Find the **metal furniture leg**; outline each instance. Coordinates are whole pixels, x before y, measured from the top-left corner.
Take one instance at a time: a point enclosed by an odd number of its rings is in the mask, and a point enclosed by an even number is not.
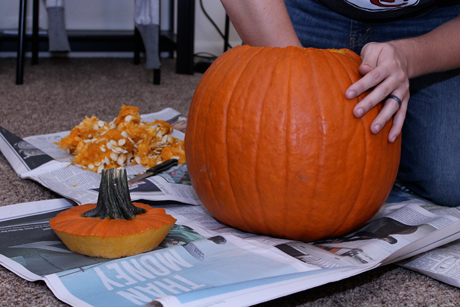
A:
[[[31,64],[34,65],[38,64],[39,43],[39,0],[33,0],[33,20],[32,18],[33,23],[32,42],[32,57]]]
[[[154,69],[153,72],[153,83],[154,85],[158,85],[160,84],[161,74],[161,69]]]
[[[136,65],[140,64],[140,53],[142,48],[142,44],[143,44],[141,35],[139,31],[135,25],[134,30],[134,36],[133,40],[134,50],[134,54],[133,61],[134,65]]]
[[[176,73],[192,75],[194,72],[194,35],[195,13],[195,0],[178,0],[177,7],[177,46]]]
[[[229,34],[230,22],[229,17],[226,13],[225,23],[224,40],[224,47],[223,51],[225,52],[230,48],[229,43]]]
[[[16,74],[16,85],[20,85],[23,84],[24,65],[25,53],[25,38],[26,32],[25,34],[26,28],[25,30],[26,24],[27,0],[20,0],[19,13],[18,37],[17,59]]]

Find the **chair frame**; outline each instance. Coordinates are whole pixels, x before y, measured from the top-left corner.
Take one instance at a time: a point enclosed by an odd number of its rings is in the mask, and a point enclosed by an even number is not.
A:
[[[178,0],[177,11],[177,32],[176,55],[176,73],[192,75],[194,72],[194,45],[195,11],[195,0]],[[27,0],[19,0],[19,16],[18,33],[17,54],[16,77],[16,85],[23,85],[25,55],[27,47],[26,26]],[[33,0],[32,25],[32,65],[38,64],[39,40],[39,0]],[[156,68],[153,72],[153,84],[160,84],[160,70]],[[134,62],[138,61],[138,54],[139,50],[135,46]]]

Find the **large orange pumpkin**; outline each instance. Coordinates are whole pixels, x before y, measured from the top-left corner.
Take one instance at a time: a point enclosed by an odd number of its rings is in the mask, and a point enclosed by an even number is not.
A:
[[[376,136],[370,132],[370,124],[381,109],[380,105],[372,109],[362,118],[354,118],[352,109],[365,95],[348,101],[344,96],[345,90],[360,77],[358,69],[362,59],[350,50],[326,50],[293,47],[281,48],[238,46],[220,56],[202,77],[192,100],[185,140],[186,158],[192,184],[205,207],[220,221],[245,231],[274,236],[307,241],[344,234],[364,224],[379,210],[389,194],[396,176],[400,157],[400,137],[392,144],[387,141],[391,121]]]

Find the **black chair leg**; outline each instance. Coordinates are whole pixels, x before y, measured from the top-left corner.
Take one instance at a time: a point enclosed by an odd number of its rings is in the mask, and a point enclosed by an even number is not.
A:
[[[26,20],[27,4],[27,0],[20,0],[19,14],[18,37],[17,59],[16,74],[16,85],[20,85],[23,84],[24,65],[25,53],[25,40],[26,32],[25,34]]]
[[[183,74],[193,75],[194,71],[194,49],[195,17],[195,0],[177,0],[177,38],[176,61],[176,73]]]
[[[140,53],[143,46],[143,43],[141,35],[137,27],[135,27],[134,36],[133,41],[134,39],[134,54],[133,63],[136,65],[140,64]]]
[[[158,85],[160,84],[161,74],[161,70],[159,69],[154,69],[153,72],[153,84]]]
[[[34,65],[38,64],[39,41],[39,0],[33,0],[33,23],[32,44],[32,65]]]

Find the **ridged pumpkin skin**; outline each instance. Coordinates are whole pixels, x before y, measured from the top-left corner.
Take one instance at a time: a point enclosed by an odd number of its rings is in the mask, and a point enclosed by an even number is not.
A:
[[[73,207],[60,213],[54,218],[50,220],[50,226],[63,242],[71,251],[93,257],[113,258],[117,258],[135,255],[152,250],[160,244],[174,225],[177,220],[170,215],[166,214],[164,209],[160,208],[153,208],[148,205],[140,203],[132,203],[137,207],[145,209],[146,213],[137,215],[135,219],[130,220],[122,219],[103,219],[95,217],[83,217],[82,214],[87,211],[95,208],[97,204],[89,204]]]
[[[305,241],[341,235],[355,229],[373,217],[387,198],[396,177],[400,155],[400,136],[393,145],[387,139],[392,122],[387,123],[379,134],[373,136],[369,126],[383,106],[379,105],[358,120],[353,115],[353,108],[365,95],[348,101],[344,96],[345,90],[360,77],[358,69],[362,59],[350,50],[326,50],[293,47],[281,48],[238,46],[221,55],[206,72],[197,86],[190,109],[185,139],[186,159],[192,184],[204,206],[221,222],[249,232]]]

